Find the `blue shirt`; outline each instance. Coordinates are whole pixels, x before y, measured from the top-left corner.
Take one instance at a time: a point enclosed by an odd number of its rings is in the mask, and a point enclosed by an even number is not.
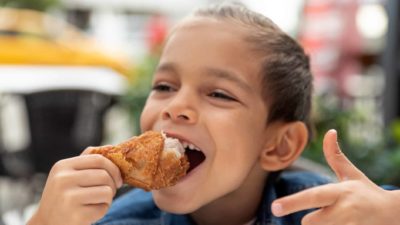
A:
[[[116,199],[113,203],[108,213],[99,221],[94,225],[193,225],[196,223],[187,215],[180,215],[168,213],[161,210],[154,203],[151,192],[146,192],[140,189],[134,189]],[[292,171],[290,172],[284,172],[278,175],[271,174],[265,185],[262,202],[259,206],[255,224],[266,225],[300,225],[302,217],[311,210],[307,210],[295,213],[282,217],[276,217],[272,215],[270,207],[272,202],[277,198],[292,194],[308,188],[325,184],[330,182],[328,178],[314,173],[303,171]]]

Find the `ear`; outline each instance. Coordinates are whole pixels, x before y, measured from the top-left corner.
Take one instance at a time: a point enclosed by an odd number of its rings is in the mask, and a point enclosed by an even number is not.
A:
[[[308,132],[306,126],[303,122],[297,121],[295,122],[287,123],[274,126],[270,127],[273,131],[274,135],[272,136],[267,134],[271,134],[273,132],[266,132],[267,138],[265,139],[269,139],[261,153],[260,158],[260,162],[263,169],[269,171],[275,171],[283,169],[287,167],[293,163],[297,159],[304,149],[308,139]]]

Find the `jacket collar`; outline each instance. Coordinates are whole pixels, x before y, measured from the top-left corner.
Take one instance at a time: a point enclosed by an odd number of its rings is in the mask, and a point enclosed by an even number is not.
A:
[[[280,218],[273,216],[271,209],[271,205],[274,200],[277,199],[277,194],[276,189],[274,185],[279,177],[280,172],[271,173],[268,177],[267,182],[264,189],[263,198],[257,214],[257,218],[255,224],[258,225],[286,225],[286,223]],[[186,225],[194,225],[195,223],[189,216],[185,215],[179,215],[163,212],[161,215],[161,225],[171,225],[175,224]]]

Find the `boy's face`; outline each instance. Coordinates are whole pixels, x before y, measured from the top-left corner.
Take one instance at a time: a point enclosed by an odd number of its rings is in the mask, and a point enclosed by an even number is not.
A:
[[[244,29],[230,23],[207,18],[191,18],[183,23],[170,37],[165,47],[153,80],[153,90],[149,96],[141,117],[142,130],[164,130],[168,135],[192,144],[201,150],[202,154],[188,154],[193,166],[195,161],[202,162],[192,170],[175,186],[153,192],[155,201],[160,208],[174,213],[190,213],[210,203],[215,204],[232,201],[242,193],[247,193],[258,184],[264,182],[265,175],[258,163],[258,158],[265,143],[267,108],[261,96],[260,76],[258,76],[260,61],[249,49],[247,43],[242,40]]]

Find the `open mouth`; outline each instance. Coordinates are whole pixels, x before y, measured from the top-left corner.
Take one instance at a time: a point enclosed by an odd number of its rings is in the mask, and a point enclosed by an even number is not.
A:
[[[182,142],[182,144],[185,149],[185,153],[188,159],[190,166],[186,173],[188,173],[191,171],[203,162],[205,159],[206,158],[204,153],[197,147],[192,144],[186,143],[187,142]]]

